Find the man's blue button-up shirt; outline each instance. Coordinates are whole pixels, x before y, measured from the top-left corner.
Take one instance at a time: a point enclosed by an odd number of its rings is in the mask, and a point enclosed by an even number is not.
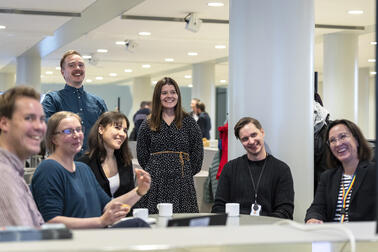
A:
[[[47,93],[44,98],[42,104],[47,120],[55,113],[61,111],[69,111],[77,114],[81,117],[84,128],[84,139],[83,150],[86,150],[87,142],[87,138],[90,130],[93,125],[101,114],[107,111],[107,107],[103,99],[99,97],[84,91],[83,86],[80,88],[75,88],[70,86],[66,84],[64,89]]]

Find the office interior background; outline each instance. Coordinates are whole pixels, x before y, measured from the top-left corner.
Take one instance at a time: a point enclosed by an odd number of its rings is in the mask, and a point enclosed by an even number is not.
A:
[[[179,83],[182,94],[184,108],[189,112],[191,97],[202,99],[212,119],[212,139],[217,136],[216,128],[229,119],[230,106],[243,106],[243,104],[229,104],[238,100],[237,96],[230,101],[230,87],[238,85],[230,75],[231,47],[230,43],[231,5],[239,1],[213,0],[79,0],[1,0],[0,5],[0,87],[2,91],[16,84],[32,85],[43,93],[63,88],[64,81],[60,73],[59,62],[64,52],[71,49],[79,51],[86,60],[86,78],[84,85],[86,90],[103,98],[110,110],[116,108],[120,99],[120,110],[131,118],[142,100],[151,100],[154,84],[164,76],[170,76]],[[368,139],[375,139],[375,6],[376,0],[313,0],[312,10],[314,23],[312,54],[313,73],[318,72],[318,92],[323,99],[324,106],[330,113],[332,119],[344,117],[357,122]],[[279,18],[267,15],[265,20],[251,13],[249,22],[256,22],[263,27],[265,22]],[[284,43],[290,35],[282,25],[282,36],[275,37],[275,44]],[[264,3],[273,6],[279,1],[242,1],[248,7]],[[280,157],[281,144],[274,144],[274,134],[267,142],[272,145],[272,151]],[[273,58],[269,65],[269,58],[263,62],[267,77],[271,74],[270,70],[276,63]],[[289,0],[279,4],[280,8],[290,9],[299,1]],[[288,21],[282,20],[283,24],[287,22],[301,22],[303,14],[298,7],[299,12]],[[299,57],[293,51],[286,54],[289,65],[291,56]],[[261,107],[249,107],[251,117]],[[240,27],[249,37],[249,27]],[[267,24],[266,37],[271,32]],[[242,85],[257,85],[254,81]],[[295,167],[295,160],[291,163],[289,158],[288,163]],[[298,90],[289,90],[294,96]],[[291,66],[299,71],[301,66]],[[258,78],[259,86],[264,84]],[[256,61],[252,56],[249,61]],[[337,92],[337,100],[333,98]]]

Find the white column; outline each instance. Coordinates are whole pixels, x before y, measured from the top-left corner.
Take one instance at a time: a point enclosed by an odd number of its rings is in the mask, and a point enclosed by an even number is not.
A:
[[[324,84],[323,88],[324,94],[324,98],[323,102],[325,107],[330,113],[332,119],[347,119],[357,123],[357,108],[358,86],[358,39],[357,35],[353,34],[334,33],[325,35],[324,39],[323,74],[323,80]]]
[[[42,90],[41,89],[40,79],[41,71],[41,60],[40,56],[36,55],[29,55],[25,54],[25,55],[17,57],[17,66],[16,85],[26,85],[31,86],[37,90],[38,91]]]
[[[0,73],[0,91],[4,92],[6,90],[14,86],[15,84],[15,74],[11,73]]]
[[[358,125],[364,134],[367,138],[369,131],[369,69],[370,68],[366,67],[365,68],[361,68],[359,69],[358,78],[358,112],[357,116],[358,120],[357,119]]]
[[[374,76],[369,79],[369,133],[366,137],[369,139],[376,139],[376,95],[375,97],[376,90],[375,92],[376,88],[375,76]]]
[[[259,120],[265,130],[265,140],[274,156],[288,164],[291,169],[294,181],[295,197],[295,206],[294,219],[303,222],[306,209],[310,206],[313,196],[313,127],[312,123],[313,79],[314,16],[314,1],[292,0],[283,1],[267,0],[230,0],[230,49],[229,56],[230,80],[229,89],[230,93],[229,148],[229,160],[245,153],[241,144],[235,139],[233,129],[236,123],[241,117],[250,116]]]
[[[129,119],[131,124],[133,124],[132,118],[135,113],[140,107],[140,103],[143,101],[152,101],[153,87],[151,84],[151,80],[150,76],[141,76],[143,77],[138,77],[134,78],[132,88],[133,105],[130,113],[128,116]]]
[[[204,103],[206,107],[206,111],[209,115],[211,119],[211,123],[212,127],[210,133],[211,138],[213,139],[215,135],[215,127],[216,129],[215,120],[215,63],[199,63],[193,65],[192,75],[192,98],[198,98]]]

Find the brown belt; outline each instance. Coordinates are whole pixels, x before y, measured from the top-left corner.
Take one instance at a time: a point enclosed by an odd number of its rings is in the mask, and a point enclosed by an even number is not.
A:
[[[161,151],[159,152],[151,153],[151,155],[166,154],[179,154],[179,157],[181,165],[182,177],[184,177],[184,160],[188,161],[190,160],[189,158],[189,154],[185,152],[177,151]]]

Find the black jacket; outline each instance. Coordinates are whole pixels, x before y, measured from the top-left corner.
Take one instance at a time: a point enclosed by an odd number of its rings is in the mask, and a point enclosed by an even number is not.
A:
[[[133,172],[132,165],[128,166],[123,166],[120,158],[117,158],[117,163],[120,181],[120,186],[116,192],[114,193],[114,197],[117,197],[126,193],[130,191],[135,188],[134,180],[134,176]],[[97,180],[100,185],[109,196],[112,197],[110,190],[109,182],[103,170],[101,165],[100,158],[96,155],[90,160],[88,155],[83,155],[78,161],[85,163],[91,168]]]
[[[367,161],[361,161],[356,170],[356,178],[355,183],[352,188],[352,193],[349,208],[349,221],[369,221],[374,220],[376,216],[375,207],[376,195],[375,197],[376,185],[376,173],[375,164]],[[317,189],[314,200],[306,214],[305,221],[306,221],[312,218],[324,221],[325,222],[332,222],[335,215],[338,193],[339,195],[340,183],[343,172],[342,166],[335,169],[329,169],[322,173]]]

